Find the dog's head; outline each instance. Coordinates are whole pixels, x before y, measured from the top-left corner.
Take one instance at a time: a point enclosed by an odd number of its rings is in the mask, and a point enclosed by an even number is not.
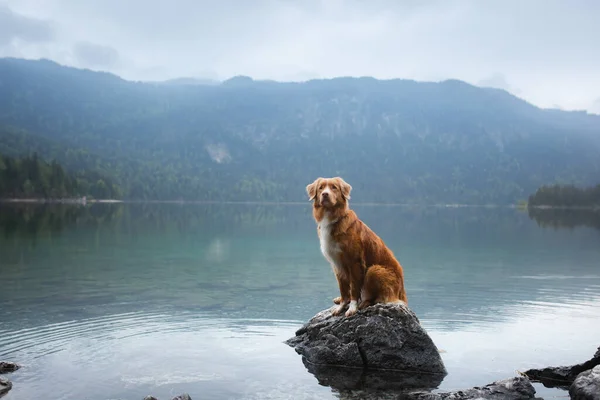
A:
[[[353,187],[340,177],[328,178],[319,177],[312,183],[306,186],[306,190],[310,201],[314,200],[315,201],[314,205],[318,207],[331,208],[345,206],[350,198],[350,193]]]

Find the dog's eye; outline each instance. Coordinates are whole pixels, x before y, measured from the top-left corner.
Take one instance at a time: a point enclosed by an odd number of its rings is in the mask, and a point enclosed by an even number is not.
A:
[[[337,187],[336,186],[332,186],[333,191],[334,190],[337,190]]]

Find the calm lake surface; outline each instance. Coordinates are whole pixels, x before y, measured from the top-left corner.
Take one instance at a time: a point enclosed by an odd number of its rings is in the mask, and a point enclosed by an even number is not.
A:
[[[257,205],[97,204],[90,207],[0,205],[0,359],[20,362],[24,368],[8,376],[15,386],[3,400],[38,399],[141,399],[149,393],[163,400],[187,391],[193,399],[329,399],[342,398],[335,388],[319,384],[293,349],[284,344],[306,320],[332,304],[331,299],[338,294],[334,275],[320,252],[309,202],[299,205]],[[467,388],[514,376],[527,368],[576,363],[589,359],[600,344],[600,235],[596,216],[566,215],[531,218],[526,211],[492,208],[423,208],[353,205],[359,216],[387,242],[404,266],[409,304],[440,349],[449,372],[438,390]],[[540,397],[564,397],[566,392],[535,385]]]

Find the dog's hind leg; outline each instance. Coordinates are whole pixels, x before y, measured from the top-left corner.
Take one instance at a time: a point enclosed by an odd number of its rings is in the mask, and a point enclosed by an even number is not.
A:
[[[358,309],[361,310],[374,304],[376,298],[379,291],[379,283],[378,281],[377,270],[382,267],[375,265],[367,269],[363,286],[361,290],[361,294],[360,296],[361,300]]]
[[[363,309],[373,304],[380,303],[384,304],[406,302],[406,296],[398,291],[399,282],[398,281],[399,277],[394,271],[380,265],[374,265],[367,269],[364,285],[361,295],[362,301],[358,309]]]

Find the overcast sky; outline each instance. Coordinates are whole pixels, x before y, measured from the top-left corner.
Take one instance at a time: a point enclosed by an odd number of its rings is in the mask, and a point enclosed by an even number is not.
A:
[[[127,79],[158,80],[180,77],[223,79],[236,75],[248,75],[257,79],[294,80],[340,76],[367,76],[435,81],[452,78],[503,88],[539,106],[600,111],[600,0],[288,0],[0,0],[0,56],[51,59],[63,64],[113,72]]]

